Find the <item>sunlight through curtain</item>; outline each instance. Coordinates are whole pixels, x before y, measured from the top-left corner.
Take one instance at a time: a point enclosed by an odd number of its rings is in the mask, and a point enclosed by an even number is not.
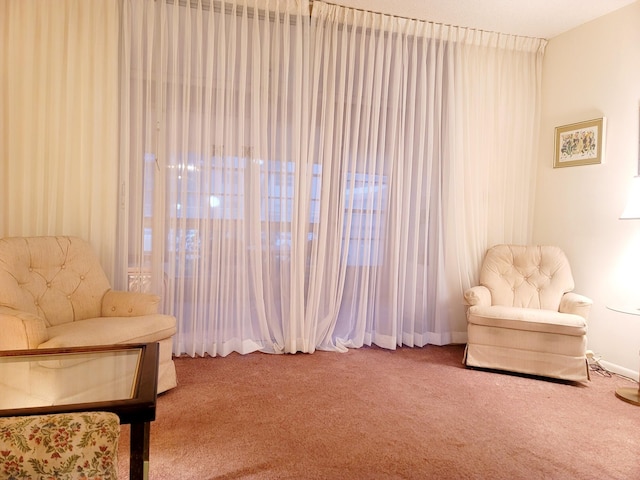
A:
[[[448,52],[448,43],[437,35],[443,27],[315,2],[312,16],[313,100],[312,157],[322,169],[322,196],[328,199],[327,208],[322,209],[317,229],[323,239],[319,244],[310,294],[314,301],[310,302],[308,314],[318,316],[321,347],[356,347],[373,344],[388,347],[451,343],[446,306],[448,294],[444,280],[442,230],[442,164],[449,152],[449,120],[445,114],[452,109],[451,85],[442,80],[452,66],[453,59]]]
[[[130,197],[123,209],[129,216],[125,232],[129,277],[134,285],[144,284],[147,276],[153,290],[162,293],[167,311],[177,316],[179,326],[174,345],[175,353],[225,355],[233,351],[244,353],[259,350],[274,352],[309,350],[309,345],[299,345],[303,321],[306,226],[300,189],[306,172],[307,96],[308,4],[275,0],[244,4],[229,2],[180,2],[145,0],[124,3],[125,32],[124,49],[127,55],[123,84],[128,88],[123,123],[127,136],[123,176]]]
[[[474,31],[359,11],[314,1],[312,14],[306,1],[266,0],[243,2],[123,1],[121,175],[124,196],[119,230],[122,276],[128,275],[130,288],[147,288],[163,295],[166,311],[179,318],[173,353],[225,355],[231,352],[312,352],[316,349],[339,350],[373,344],[386,348],[466,341],[461,293],[480,263],[474,255],[492,239],[527,240],[537,121],[539,48],[532,44],[522,48],[519,39],[495,42],[491,33],[478,40]],[[508,158],[517,147],[520,157]]]

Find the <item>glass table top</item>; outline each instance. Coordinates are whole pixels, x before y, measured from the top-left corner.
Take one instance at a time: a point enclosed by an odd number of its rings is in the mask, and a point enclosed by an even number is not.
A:
[[[40,350],[6,351],[0,352],[0,410],[82,404],[97,402],[113,402],[136,398],[144,349],[144,345],[122,345],[117,346]]]
[[[633,315],[637,315],[640,316],[640,310],[637,306],[623,305],[616,305],[612,306],[607,306],[608,309],[622,313]]]

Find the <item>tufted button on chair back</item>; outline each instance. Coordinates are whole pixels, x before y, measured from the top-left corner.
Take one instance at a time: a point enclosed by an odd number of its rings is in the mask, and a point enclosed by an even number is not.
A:
[[[48,326],[101,316],[101,304],[103,296],[110,288],[110,284],[91,246],[83,240],[75,237],[11,237],[0,239],[0,305],[33,314],[43,318]]]
[[[574,283],[568,259],[560,248],[553,246],[537,246],[497,245],[487,251],[480,273],[480,284],[488,288],[491,294],[493,305],[499,305],[526,308],[534,308],[558,311],[561,299],[564,293],[574,290]]]

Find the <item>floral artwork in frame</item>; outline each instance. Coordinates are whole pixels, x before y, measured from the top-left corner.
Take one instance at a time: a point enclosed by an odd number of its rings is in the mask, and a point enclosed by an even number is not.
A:
[[[587,121],[556,127],[555,132],[555,145],[554,168],[595,164],[600,164],[603,160],[603,151],[605,118],[603,117]]]

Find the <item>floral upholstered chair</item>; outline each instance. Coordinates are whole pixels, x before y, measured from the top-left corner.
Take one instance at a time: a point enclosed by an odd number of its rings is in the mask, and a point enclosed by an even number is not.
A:
[[[118,415],[106,412],[75,413],[10,417],[0,418],[0,478],[20,480],[45,480],[54,479],[58,480],[93,479],[110,480],[117,479],[117,457],[120,428]]]

